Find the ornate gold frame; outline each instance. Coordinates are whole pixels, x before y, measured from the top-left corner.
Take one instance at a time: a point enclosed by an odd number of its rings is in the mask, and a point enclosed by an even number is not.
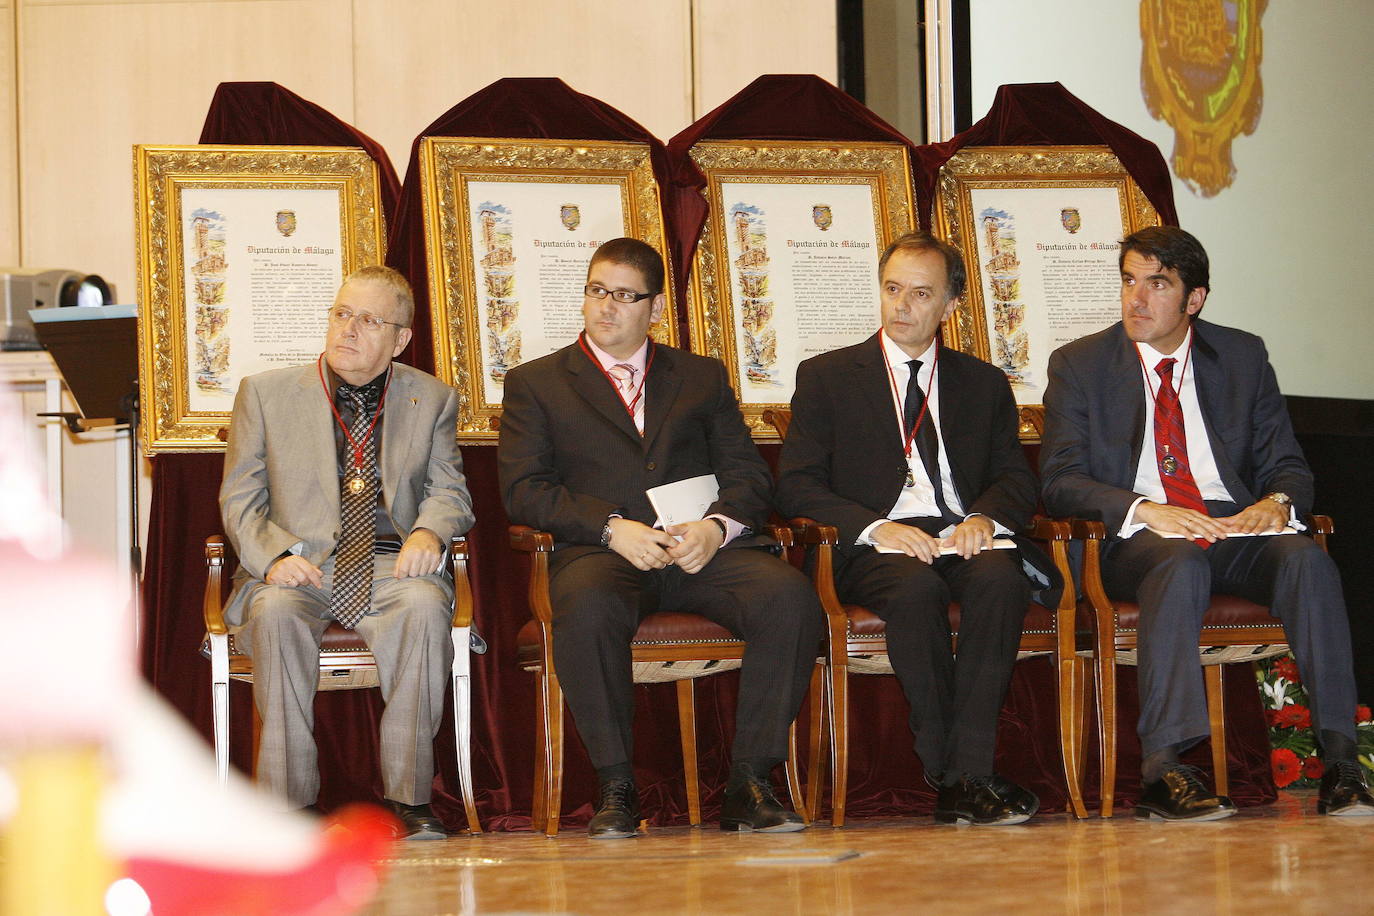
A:
[[[943,327],[946,344],[991,362],[991,349],[976,238],[968,228],[973,226],[971,190],[989,188],[1114,188],[1118,191],[1123,236],[1143,227],[1159,225],[1159,217],[1154,207],[1108,146],[969,147],[953,155],[941,169],[938,194],[933,213],[935,233],[961,250],[968,272],[968,291]],[[1043,427],[1044,405],[1024,404],[1019,406],[1021,440],[1038,443]]]
[[[775,184],[869,184],[873,189],[874,218],[879,234],[875,240],[879,252],[893,239],[913,228],[915,216],[914,198],[906,147],[895,143],[842,143],[822,141],[704,141],[693,146],[689,154],[708,179],[705,194],[711,210],[697,247],[692,272],[689,330],[692,351],[723,360],[737,392],[742,391],[737,360],[741,347],[735,328],[734,292],[729,278],[721,182]],[[755,441],[778,441],[776,429],[762,417],[765,411],[788,403],[741,402],[742,413]],[[880,318],[875,310],[872,321],[876,329]],[[878,281],[876,275],[869,281],[876,291]]]
[[[479,298],[476,279],[471,269],[473,246],[467,185],[473,181],[505,181],[554,185],[587,184],[618,184],[626,221],[622,234],[646,241],[664,255],[668,278],[672,276],[657,185],[647,144],[611,141],[425,137],[419,152],[436,376],[457,389],[459,399],[458,440],[470,444],[491,444],[498,434],[500,406],[483,401]],[[674,346],[679,343],[671,283],[664,288],[669,302],[661,321],[649,329],[654,340]]]
[[[340,213],[343,273],[384,261],[385,229],[376,163],[362,149],[326,147],[176,146],[134,146],[135,213],[139,307],[138,323],[143,446],[146,454],[224,450],[230,411],[194,412],[189,409],[184,255],[180,225],[182,188],[241,189],[341,189],[345,206]]]

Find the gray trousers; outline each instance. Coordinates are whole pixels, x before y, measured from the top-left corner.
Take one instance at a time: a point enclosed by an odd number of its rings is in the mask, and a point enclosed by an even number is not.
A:
[[[435,767],[433,741],[442,719],[444,693],[450,676],[453,654],[450,631],[453,590],[448,577],[441,575],[394,579],[395,553],[375,556],[371,607],[356,628],[375,656],[385,709],[380,724],[380,761],[385,797],[412,806],[429,802]],[[320,781],[313,727],[313,702],[318,682],[319,645],[330,622],[329,607],[334,561],[332,557],[323,564],[323,588],[277,586],[258,582],[246,601],[245,622],[236,639],[254,662],[253,698],[263,725],[256,769],[259,784],[295,808],[315,803]]]
[[[1338,572],[1333,561],[1308,536],[1296,535],[1226,539],[1204,550],[1190,540],[1162,538],[1148,531],[1108,545],[1103,558],[1104,584],[1110,598],[1137,601],[1140,609],[1138,626],[1140,715],[1137,729],[1145,755],[1171,746],[1183,749],[1209,735],[1204,681],[1197,653],[1202,619],[1213,593],[1233,594],[1270,607],[1272,615],[1280,619],[1310,698],[1314,730],[1328,729],[1354,738],[1355,690],[1349,626]]]

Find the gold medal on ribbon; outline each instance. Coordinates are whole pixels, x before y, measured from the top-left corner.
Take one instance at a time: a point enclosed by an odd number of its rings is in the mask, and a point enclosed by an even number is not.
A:
[[[1179,463],[1176,457],[1172,455],[1166,455],[1161,462],[1161,468],[1164,474],[1171,476],[1176,475],[1179,465]]]
[[[354,472],[346,482],[346,487],[350,493],[356,495],[361,493],[364,489],[366,485],[364,480],[360,473]]]
[[[913,471],[909,468],[907,468],[904,485],[906,488],[910,488],[914,487],[916,482]]]

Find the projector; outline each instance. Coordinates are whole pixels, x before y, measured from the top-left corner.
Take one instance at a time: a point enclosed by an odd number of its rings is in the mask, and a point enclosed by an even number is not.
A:
[[[113,303],[112,290],[101,277],[66,269],[0,268],[0,350],[41,350],[28,312],[32,309],[104,305]]]

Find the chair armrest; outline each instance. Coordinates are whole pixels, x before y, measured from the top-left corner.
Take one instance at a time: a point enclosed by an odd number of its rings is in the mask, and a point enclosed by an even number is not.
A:
[[[1327,539],[1334,531],[1334,524],[1331,516],[1314,514],[1306,517],[1305,522],[1312,533],[1313,539],[1323,551],[1328,551]]]
[[[770,525],[766,526],[766,531],[785,549],[793,547],[794,543],[793,531],[791,527],[779,525]]]
[[[836,526],[823,525],[810,518],[804,517],[797,517],[789,521],[796,542],[805,546],[835,546],[838,542],[838,530]]]
[[[511,525],[509,529],[510,543],[513,549],[528,553],[551,553],[553,549],[553,537],[549,532],[541,531],[528,526],[520,525]]]
[[[1071,527],[1071,531],[1073,539],[1084,540],[1105,541],[1107,537],[1106,525],[1098,520],[1070,519],[1069,523]]]
[[[450,554],[454,592],[454,606],[451,627],[471,627],[474,611],[473,597],[468,571],[470,545],[464,536],[456,536],[451,539]]]
[[[1038,516],[1033,518],[1028,530],[1029,536],[1034,539],[1049,542],[1072,540],[1072,525],[1069,520],[1049,518]]]
[[[207,570],[207,576],[203,601],[203,613],[205,625],[208,632],[216,636],[227,634],[227,627],[224,619],[223,596],[224,570],[226,555],[226,549],[223,536],[216,535],[208,537],[205,542],[205,555]]]

